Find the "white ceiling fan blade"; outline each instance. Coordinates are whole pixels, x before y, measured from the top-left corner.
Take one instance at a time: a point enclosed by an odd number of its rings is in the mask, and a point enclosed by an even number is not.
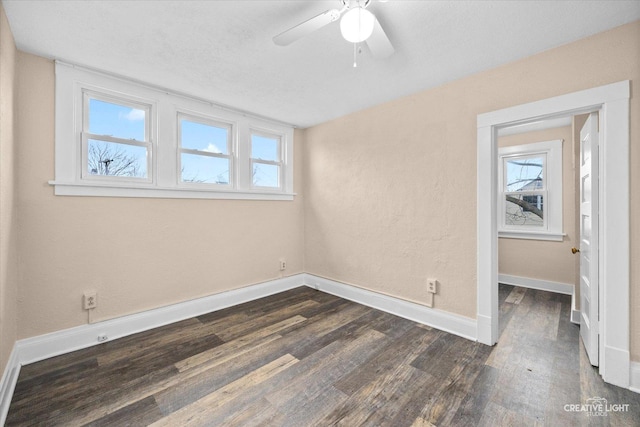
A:
[[[341,14],[341,11],[337,9],[332,9],[316,16],[278,35],[273,38],[274,43],[281,46],[285,46],[325,26],[326,25],[339,19]]]
[[[377,18],[375,18],[373,31],[370,37],[365,41],[370,50],[372,54],[375,58],[380,59],[385,58],[391,55],[395,52],[394,48],[379,22]]]

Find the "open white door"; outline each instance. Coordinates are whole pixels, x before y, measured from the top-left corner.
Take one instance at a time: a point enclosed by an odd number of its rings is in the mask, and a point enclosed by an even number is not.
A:
[[[598,252],[598,175],[598,113],[591,113],[580,133],[580,275],[580,307],[581,313],[580,334],[592,365],[598,366],[599,362],[599,339]]]

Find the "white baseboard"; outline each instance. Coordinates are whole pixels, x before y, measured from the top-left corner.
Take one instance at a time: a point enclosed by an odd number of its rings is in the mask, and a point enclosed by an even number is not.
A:
[[[570,319],[571,323],[578,324],[578,325],[581,323],[580,318],[580,312],[581,311],[576,309],[576,303],[575,286],[574,288],[571,295],[572,299],[571,300],[571,312]]]
[[[111,340],[141,332],[246,302],[298,287],[302,286],[303,278],[302,274],[295,275],[200,298],[109,320],[80,326],[35,337],[19,340],[16,344],[20,364],[24,365],[98,344],[98,335],[105,334]]]
[[[536,279],[509,275],[499,274],[498,279],[499,283],[528,288],[564,294],[568,295],[572,295],[574,286],[571,284]]]
[[[605,382],[624,388],[630,388],[630,382],[631,371],[630,360],[630,352],[604,344],[604,355],[601,354],[600,357],[607,361],[603,375],[602,375]]]
[[[17,347],[14,345],[0,382],[0,426],[4,426],[13,394],[19,374],[21,366],[19,362]]]
[[[640,362],[633,362],[633,360],[630,364],[630,385],[629,389],[637,393],[640,393]]]
[[[475,341],[477,340],[477,325],[476,320],[425,306],[397,298],[367,290],[354,286],[309,274],[304,274],[304,284],[315,289],[331,294],[401,317],[423,324]]]
[[[493,333],[492,328],[493,326],[491,320],[488,316],[477,315],[477,341],[484,344],[492,346],[497,342],[491,338],[494,336],[496,337],[498,336],[498,332]]]

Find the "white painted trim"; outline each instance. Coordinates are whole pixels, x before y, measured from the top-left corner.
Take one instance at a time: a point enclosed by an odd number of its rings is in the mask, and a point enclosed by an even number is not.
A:
[[[498,153],[497,142],[497,128],[493,126],[481,126],[481,117],[478,115],[477,144],[477,263],[477,308],[478,330],[477,337],[478,341],[488,345],[494,345],[498,339],[499,331],[498,312],[498,255],[497,170]]]
[[[483,318],[483,322],[478,322],[478,337],[482,337],[483,342],[494,344],[498,339],[497,284],[497,219],[495,204],[497,188],[497,169],[495,164],[497,156],[497,130],[510,126],[569,115],[596,111],[600,112],[601,127],[600,212],[600,284],[602,291],[601,334],[602,348],[600,372],[606,382],[628,389],[630,373],[629,339],[630,331],[629,306],[624,302],[629,300],[629,268],[630,264],[629,215],[629,113],[630,81],[627,80],[598,87],[478,115],[477,120],[477,196],[478,264],[477,285],[478,319]]]
[[[54,186],[56,195],[122,197],[191,198],[269,200],[292,200],[294,195],[294,127],[282,125],[274,121],[257,118],[195,98],[163,90],[135,81],[56,61],[55,66],[56,87],[55,100],[55,179],[48,183]],[[91,176],[86,173],[86,163],[83,159],[82,136],[87,127],[82,125],[86,117],[83,113],[85,102],[84,92],[88,90],[93,91],[92,96],[121,98],[123,103],[138,103],[150,106],[148,122],[151,130],[148,143],[149,147],[148,180],[135,180],[122,177]],[[211,120],[234,124],[231,134],[233,150],[229,150],[230,162],[230,184],[222,188],[206,185],[185,187],[178,178],[179,168],[176,154],[178,150],[178,113],[186,113]],[[269,190],[251,188],[249,180],[251,176],[248,135],[251,128],[269,130],[281,136],[282,152],[281,187]]]
[[[562,117],[557,119],[545,120],[513,126],[506,128],[499,129],[498,134],[499,137],[538,131],[563,127],[571,126],[572,122],[572,116],[568,116],[566,117]]]
[[[571,296],[571,310],[570,321],[575,324],[580,325],[580,310],[576,310],[576,298],[575,287],[574,285],[573,290]]]
[[[517,276],[499,274],[498,279],[499,283],[540,290],[558,293],[568,295],[573,295],[574,285],[563,283],[532,278]]]
[[[16,344],[20,364],[24,365],[98,344],[98,335],[107,334],[108,341],[141,332],[246,302],[302,286],[303,277],[300,273],[289,277],[274,280],[224,292],[201,298],[146,311],[109,320],[80,326],[34,337],[20,340]]]
[[[66,196],[89,196],[112,197],[155,198],[178,198],[201,199],[281,200],[288,201],[294,200],[295,193],[288,193],[261,191],[237,191],[188,188],[182,187],[170,188],[166,188],[155,186],[151,187],[135,186],[128,187],[123,185],[119,185],[104,183],[94,183],[88,184],[82,183],[68,182],[48,181],[49,185],[55,186],[55,195]]]
[[[472,319],[419,304],[332,280],[310,274],[304,274],[303,278],[305,285],[318,290],[407,319],[416,322],[475,341],[477,333],[476,321]]]
[[[562,241],[563,241],[567,233],[555,233],[543,232],[521,231],[511,231],[499,230],[499,238],[519,239],[530,240]]]
[[[516,237],[523,236],[523,238],[546,240],[562,240],[563,220],[562,204],[563,196],[562,186],[563,154],[563,139],[552,140],[498,148],[498,185],[499,210],[500,220],[498,226],[498,237]],[[507,192],[505,188],[505,160],[521,157],[534,157],[544,157],[543,177],[544,183],[544,190],[540,190],[539,194],[545,196],[543,226],[506,225],[506,205],[505,194],[514,192]]]
[[[21,366],[19,362],[17,347],[14,345],[1,379],[0,382],[0,427],[5,424],[6,419],[19,374]]]
[[[640,362],[630,362],[630,385],[629,389],[634,392],[640,393]]]

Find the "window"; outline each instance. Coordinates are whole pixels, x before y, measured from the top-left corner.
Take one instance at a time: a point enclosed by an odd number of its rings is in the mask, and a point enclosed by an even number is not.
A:
[[[83,104],[82,159],[82,178],[94,177],[101,178],[106,177],[148,181],[151,173],[152,143],[149,130],[150,125],[149,118],[151,109],[149,105],[139,104],[120,98],[111,98],[88,91],[84,91]]]
[[[281,137],[277,135],[271,135],[264,133],[259,133],[255,131],[251,133],[251,160],[252,182],[252,187],[260,187],[278,189],[281,187],[282,150],[281,143]]]
[[[56,91],[55,180],[51,181],[57,195],[90,196],[274,200],[293,200],[293,127],[216,105],[210,102],[56,61]]]
[[[562,240],[562,140],[556,140],[516,146],[499,148],[499,237],[505,237],[550,240]]]
[[[180,167],[180,179],[182,183],[199,184],[211,184],[221,186],[229,186],[231,182],[233,159],[231,152],[231,138],[233,129],[231,124],[221,123],[180,115],[178,119],[179,123],[180,155],[179,161]]]

